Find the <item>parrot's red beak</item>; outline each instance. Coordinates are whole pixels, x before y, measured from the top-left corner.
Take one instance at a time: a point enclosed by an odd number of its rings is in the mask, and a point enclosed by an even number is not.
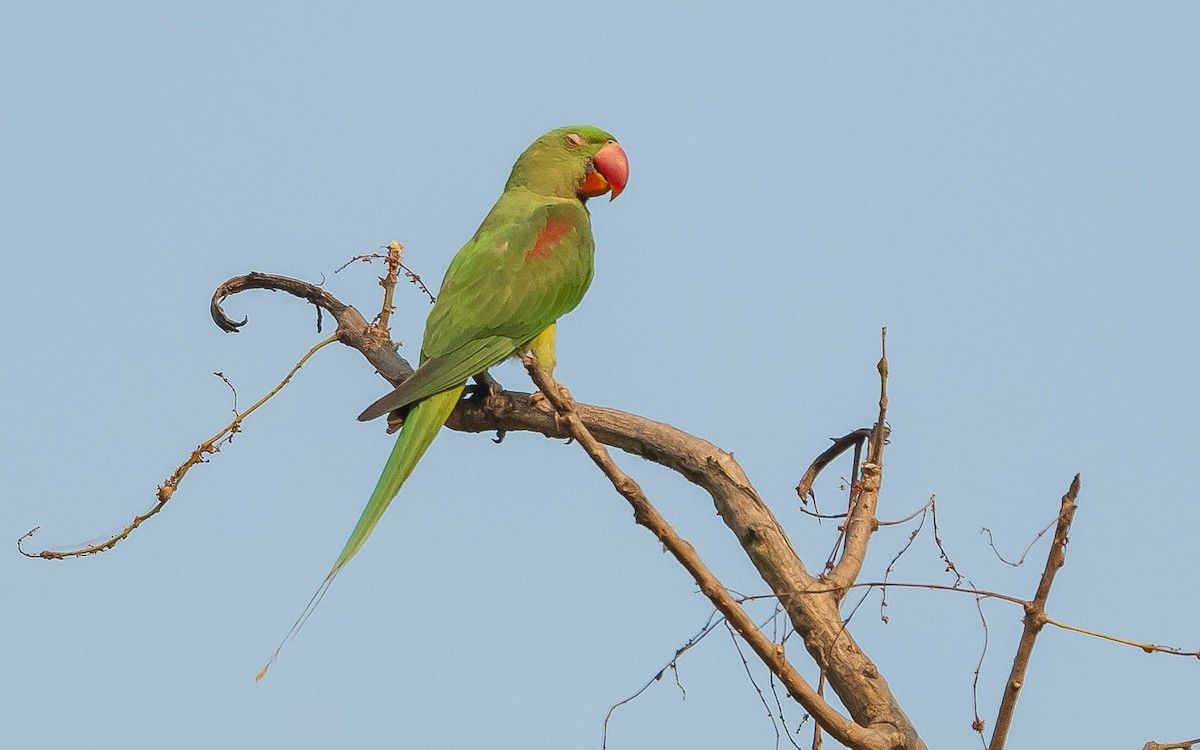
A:
[[[628,180],[628,158],[619,144],[613,140],[602,147],[593,159],[595,170],[586,176],[579,190],[579,195],[585,198],[598,196],[611,191],[610,200],[615,199],[624,189]]]

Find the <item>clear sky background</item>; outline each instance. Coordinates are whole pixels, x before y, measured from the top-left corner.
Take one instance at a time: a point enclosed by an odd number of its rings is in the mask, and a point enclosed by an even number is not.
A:
[[[800,515],[792,487],[828,438],[870,423],[876,410],[879,327],[888,325],[892,399],[882,518],[900,518],[937,494],[944,545],[977,586],[1030,597],[1047,550],[1044,539],[1018,571],[997,562],[979,528],[1015,556],[1053,516],[1074,472],[1084,479],[1069,555],[1049,605],[1056,619],[1129,638],[1197,648],[1200,510],[1194,492],[1200,211],[1200,5],[1194,3],[764,4],[704,9],[688,3],[125,3],[8,3],[0,13],[0,221],[7,319],[0,420],[2,580],[0,733],[9,747],[598,747],[605,710],[649,679],[706,620],[712,608],[575,446],[531,436],[442,435],[373,536],[263,683],[252,679],[340,551],[393,442],[354,415],[387,388],[355,351],[328,347],[209,464],[194,470],[166,510],[111,553],[62,563],[22,559],[10,543],[39,524],[34,550],[102,538],[151,505],[156,484],[230,417],[231,392],[212,372],[224,371],[248,406],[318,340],[312,309],[286,296],[250,292],[227,306],[251,321],[240,335],[222,334],[207,318],[209,294],[224,278],[254,270],[305,277],[372,316],[380,302],[376,268],[339,265],[398,238],[410,265],[434,284],[494,201],[516,156],[540,133],[566,123],[591,122],[616,134],[631,158],[631,184],[618,202],[594,204],[597,276],[585,303],[559,325],[560,377],[579,399],[663,419],[734,451],[813,569],[825,560],[833,529]],[[1127,748],[1200,736],[1200,664],[1049,629],[1038,642],[1010,746]],[[896,589],[884,625],[873,593],[851,624],[932,748],[974,747],[971,678],[984,638],[971,597]],[[686,700],[668,678],[614,715],[610,748],[775,748],[776,736],[727,634],[719,630],[680,663]],[[628,455],[620,460],[732,589],[766,591],[702,491]],[[981,676],[980,711],[990,726],[1021,626],[1018,607],[985,603],[990,641]],[[926,530],[893,574],[897,580],[949,583]],[[414,357],[428,303],[405,286],[393,329]],[[909,534],[894,528],[877,535],[865,577],[878,577]],[[840,463],[817,488],[823,509],[837,507]],[[526,374],[512,363],[495,371],[502,383],[528,390]]]

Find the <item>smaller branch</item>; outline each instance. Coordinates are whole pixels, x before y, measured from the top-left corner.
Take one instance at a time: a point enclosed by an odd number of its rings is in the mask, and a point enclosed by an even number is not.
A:
[[[1146,653],[1162,653],[1170,655],[1183,656],[1200,659],[1200,650],[1186,651],[1177,647],[1170,647],[1134,641],[1083,628],[1062,623],[1046,616],[1045,624],[1062,629],[1137,648]]]
[[[406,278],[428,297],[431,305],[436,302],[436,298],[423,281],[420,275],[414,272],[403,263],[399,263],[399,268],[404,271]]]
[[[755,679],[745,655],[738,641],[738,636],[732,625],[725,619],[724,624],[730,636],[748,679],[755,690],[762,706],[771,722],[775,737],[775,748],[779,747],[781,737],[776,717],[766,700],[765,695]]]
[[[602,726],[602,750],[607,749],[608,729],[609,722],[616,710],[622,706],[631,702],[640,696],[656,682],[660,681],[668,670],[672,671],[675,676],[676,684],[686,700],[686,692],[679,680],[678,671],[678,661],[688,651],[697,645],[719,625],[725,621],[715,609],[700,631],[679,648],[675,652],[671,660],[666,663],[660,670],[636,691],[632,694],[611,706],[605,716]]]
[[[318,286],[288,277],[251,271],[248,275],[230,278],[216,289],[210,301],[210,314],[217,326],[229,333],[235,333],[248,323],[248,318],[244,318],[240,321],[234,321],[225,314],[221,306],[225,298],[249,289],[265,289],[273,291],[279,290],[307,300],[318,307],[326,310],[337,318],[340,313],[349,307]]]
[[[862,458],[866,440],[854,445],[854,446],[847,502],[847,510],[842,516],[849,519],[855,507],[862,490],[861,477]],[[842,552],[845,539],[847,524],[842,522],[837,528],[838,533],[831,548],[823,567],[823,571],[827,574],[832,572],[839,557]],[[816,509],[816,502],[814,497],[814,509]]]
[[[880,588],[921,589],[970,595],[980,599],[996,599],[1019,605],[1026,610],[1032,606],[1032,602],[1010,595],[994,591],[975,588],[972,584],[968,589],[959,584],[951,585],[883,580],[879,581],[856,582],[848,587],[849,589],[864,588]],[[1065,630],[1136,648],[1147,653],[1158,653],[1200,659],[1200,650],[1187,651],[1177,647],[1171,647],[1130,640],[1057,621],[1047,616],[1044,624]],[[831,588],[812,588],[799,593],[803,595],[815,595],[831,593],[840,590]],[[768,599],[775,599],[774,595],[747,595],[741,600],[747,602]]]
[[[1191,740],[1166,744],[1162,744],[1152,741],[1148,742],[1143,746],[1142,750],[1193,750],[1194,745],[1200,744],[1200,738]]]
[[[362,254],[354,256],[343,264],[343,265],[334,270],[334,274],[337,274],[357,262],[369,263],[373,260],[386,258],[386,256],[380,253],[371,253],[367,254]]]
[[[981,746],[985,745],[983,735],[985,728],[985,723],[979,714],[979,697],[978,693],[979,681],[983,665],[987,654],[990,637],[990,630],[982,608],[982,596],[975,596],[975,602],[977,611],[980,618],[983,632],[983,643],[979,659],[973,673],[972,690],[973,711],[974,715],[972,729],[978,733]]]
[[[1038,634],[1047,622],[1045,607],[1056,574],[1065,563],[1065,548],[1068,543],[1070,527],[1076,510],[1076,500],[1080,487],[1080,477],[1077,473],[1063,498],[1054,538],[1035,597],[1025,608],[1024,627],[997,716],[989,750],[1003,750],[1012,721],[1017,699],[1024,684],[1025,675]]]
[[[787,660],[783,648],[766,637],[703,562],[692,546],[680,537],[651,504],[638,484],[614,463],[604,446],[597,442],[578,416],[573,400],[553,378],[538,365],[536,358],[529,354],[522,359],[531,377],[562,420],[568,433],[575,439],[633,508],[636,522],[650,530],[693,577],[698,586],[765,664],[781,681],[789,693],[823,726],[839,741],[851,747],[870,748],[891,747],[890,737],[858,725],[840,714],[815,691]]]
[[[825,514],[807,510],[806,508],[801,507],[799,509],[801,513],[810,517],[820,520],[838,520],[843,519],[848,515],[847,513]]]
[[[959,571],[957,567],[946,551],[942,540],[940,534],[938,523],[937,506],[935,497],[931,497],[930,504],[932,523],[933,536],[935,544],[939,552],[939,557],[946,564],[945,572],[953,573],[955,577],[955,586],[959,586],[964,579],[963,575]]]
[[[1025,607],[1029,605],[1028,601],[1010,595],[988,590],[940,584],[886,581],[874,581],[872,582],[859,582],[852,584],[850,588],[870,587],[879,587],[921,589],[967,594],[980,598],[998,599]],[[819,590],[809,593],[821,593]]]
[[[928,510],[929,506],[929,501],[908,515],[896,520],[888,521],[878,521],[879,526],[884,527],[902,525],[922,514]],[[824,520],[837,520],[845,518],[848,514],[847,513],[825,514],[810,511],[804,508],[799,508],[800,512],[811,517]]]
[[[397,257],[395,267],[403,271],[407,279],[429,298],[431,304],[435,302],[436,298],[424,283],[421,276],[408,267]],[[387,255],[374,253],[355,256],[334,271],[335,275],[356,262],[364,262],[369,263],[375,259],[390,260],[391,252]],[[393,245],[399,245],[398,251],[404,246],[396,240],[384,247],[390,251]]]
[[[395,308],[393,303],[395,288],[398,282],[398,269],[401,263],[401,257],[403,246],[399,241],[392,241],[385,247],[388,251],[385,259],[387,268],[385,276],[379,279],[379,284],[384,290],[384,297],[380,312],[373,327],[375,334],[385,340],[391,341],[390,326],[390,317]]]
[[[886,327],[881,330],[881,358],[876,366],[880,377],[880,394],[878,419],[872,431],[870,448],[865,462],[861,465],[860,474],[852,484],[851,503],[848,517],[844,525],[844,545],[841,557],[829,575],[829,579],[836,585],[844,588],[855,581],[860,574],[866,558],[867,548],[871,537],[879,527],[876,514],[881,486],[883,465],[882,455],[887,435],[886,419],[888,404],[887,388],[888,372],[888,362],[886,352]]]
[[[886,441],[887,431],[885,420],[889,402],[887,392],[887,385],[889,369],[886,351],[886,341],[887,327],[882,327],[881,332],[881,358],[877,364],[877,370],[880,376],[880,383],[881,387],[879,403],[879,417],[872,438],[872,449],[870,455],[870,460],[876,463],[881,463],[882,450]]]
[[[795,750],[802,750],[793,735],[799,731],[799,726],[794,732],[788,727],[786,711],[779,694],[777,682],[774,673],[768,670],[769,687],[775,703],[784,735]],[[776,601],[773,614],[769,621],[772,625],[772,634],[771,639],[785,649],[789,635],[795,630],[788,625],[782,637],[779,632],[779,622],[780,616],[785,614],[783,607]],[[818,694],[822,694],[819,689]]]
[[[894,521],[878,521],[881,527],[901,525],[915,518],[919,515],[923,515],[931,506],[935,499],[935,496],[931,496],[930,500],[912,513],[904,517]]]
[[[886,584],[896,564],[912,545],[915,541],[923,527],[928,513],[929,503],[927,503],[924,511],[921,516],[921,521],[911,533],[906,543],[896,554],[889,563],[885,570],[884,578]],[[882,622],[887,624],[889,619],[885,612],[887,605],[887,588],[885,584],[881,590],[880,617]],[[930,504],[934,500],[931,495]]]
[[[814,726],[812,750],[821,750],[823,742],[821,725],[817,722]],[[825,673],[822,671],[819,676],[818,685],[818,694],[824,699],[826,682]]]
[[[85,556],[109,550],[125,539],[144,522],[160,512],[170,499],[188,471],[197,464],[205,461],[205,456],[218,453],[222,445],[230,441],[233,435],[240,432],[242,421],[282,390],[307,361],[320,349],[338,340],[336,334],[315,345],[299,360],[276,387],[245,411],[239,414],[235,411],[235,419],[215,435],[199,445],[191,454],[157,489],[155,504],[144,513],[137,516],[119,532],[101,543],[70,550],[43,550],[38,553],[30,553],[23,550],[22,542],[37,532],[36,527],[17,541],[18,552],[28,557],[46,559],[62,559]],[[216,372],[227,384],[229,379]]]
[[[233,402],[231,410],[234,415],[238,416],[238,394],[233,384],[224,373],[219,371],[213,373],[216,377],[220,378],[231,391]]]
[[[1051,519],[1035,536],[1027,546],[1018,560],[1014,562],[1006,559],[995,546],[992,531],[986,527],[981,528],[980,533],[987,533],[989,545],[998,559],[1003,563],[1012,567],[1020,567],[1024,562],[1028,554],[1036,544],[1045,534],[1049,529],[1055,525],[1057,519]]]
[[[871,433],[871,428],[861,428],[839,438],[831,438],[833,444],[816,458],[808,468],[796,488],[797,494],[805,506],[811,496],[815,502],[815,494],[812,489],[814,483],[817,477],[833,460],[852,447],[861,446]]]
[[[250,289],[264,289],[284,292],[307,301],[331,314],[337,322],[336,336],[338,341],[361,352],[381,376],[394,385],[404,381],[415,371],[409,363],[397,355],[396,345],[392,342],[374,335],[372,326],[357,309],[340,301],[321,288],[307,282],[284,276],[251,272],[243,276],[233,277],[222,284],[215,290],[210,303],[210,313],[216,325],[226,332],[239,332],[248,320],[234,321],[225,314],[221,303],[228,297]]]

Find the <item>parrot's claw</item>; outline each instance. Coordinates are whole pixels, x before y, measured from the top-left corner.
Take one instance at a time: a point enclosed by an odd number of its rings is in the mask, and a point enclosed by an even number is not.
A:
[[[540,410],[549,412],[556,411],[546,395],[539,390],[531,394],[528,401],[529,405]],[[563,394],[568,401],[574,401],[573,397],[570,392],[565,386],[558,384]]]
[[[539,390],[531,394],[528,400],[530,406],[544,412],[551,414],[554,419],[556,430],[563,435],[567,434],[567,421],[562,414],[557,411],[544,393]],[[570,398],[569,393],[563,388],[565,395]]]
[[[471,401],[480,405],[486,410],[497,411],[503,408],[506,397],[506,390],[485,370],[473,378],[475,382],[467,386],[466,390]]]
[[[502,386],[486,370],[473,377],[474,383],[467,386],[468,395],[472,398],[486,400],[499,396],[504,390]]]

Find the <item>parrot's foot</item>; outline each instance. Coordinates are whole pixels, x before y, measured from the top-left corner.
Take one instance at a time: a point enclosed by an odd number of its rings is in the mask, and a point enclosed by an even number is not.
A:
[[[541,390],[529,394],[529,405],[544,412],[556,412],[554,406]],[[565,385],[559,383],[558,388],[563,391],[563,395],[569,401],[575,401],[575,396],[571,396],[571,391],[567,390]]]
[[[529,405],[542,411],[552,412],[556,411],[545,394],[539,390],[530,395],[528,401]],[[573,398],[569,391],[566,387],[559,384],[559,387],[567,399],[573,401]]]
[[[545,394],[540,390],[533,393],[529,396],[528,403],[531,407],[547,413],[553,416],[556,430],[563,436],[569,436],[566,418],[556,410]],[[563,386],[560,386],[569,400],[570,395]]]
[[[486,406],[488,402],[501,396],[504,392],[504,388],[486,371],[478,374],[473,377],[474,383],[467,386],[467,391],[470,398],[474,401],[482,402]]]

